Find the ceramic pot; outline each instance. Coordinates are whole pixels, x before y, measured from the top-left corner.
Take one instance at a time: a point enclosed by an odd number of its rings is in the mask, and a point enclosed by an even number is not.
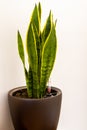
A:
[[[53,87],[52,88],[53,91],[57,93],[53,96],[39,99],[35,99],[25,98],[15,97],[14,94],[15,92],[20,91],[23,89],[27,89],[24,87],[19,87],[14,89],[13,89],[8,92],[8,101],[11,115],[13,123],[15,130],[56,130],[57,128],[58,123],[59,119],[61,104],[62,93],[60,89]]]

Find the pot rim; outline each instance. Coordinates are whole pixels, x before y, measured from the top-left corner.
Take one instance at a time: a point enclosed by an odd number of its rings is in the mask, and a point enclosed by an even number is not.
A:
[[[37,101],[42,100],[44,100],[51,99],[60,95],[62,95],[62,91],[58,88],[52,86],[51,89],[55,90],[57,93],[55,96],[52,96],[44,98],[45,97],[39,98],[24,98],[13,96],[13,93],[22,89],[27,89],[27,87],[25,86],[19,86],[21,87],[16,87],[8,91],[8,98],[10,96],[11,97],[18,100],[33,100],[31,101],[35,100],[33,101],[37,100],[35,101],[39,100]]]

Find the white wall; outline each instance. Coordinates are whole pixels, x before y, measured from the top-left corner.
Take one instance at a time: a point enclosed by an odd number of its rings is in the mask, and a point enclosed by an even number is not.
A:
[[[54,18],[57,18],[57,25],[58,45],[59,47],[55,64],[54,69],[51,76],[52,84],[53,85],[62,89],[63,95],[62,107],[61,112],[60,120],[58,130],[87,130],[87,93],[86,95],[87,87],[87,1],[85,0],[50,0],[52,1],[46,0],[38,0],[42,3],[43,13],[42,21],[44,22],[51,8],[54,15]],[[27,28],[29,18],[35,2],[37,3],[39,1],[37,0],[0,0],[0,130],[13,130],[13,129],[10,117],[8,112],[7,97],[7,92],[14,87],[24,85],[25,83],[23,70],[21,62],[18,56],[16,35],[18,29],[20,30],[23,37],[25,39],[26,28]]]

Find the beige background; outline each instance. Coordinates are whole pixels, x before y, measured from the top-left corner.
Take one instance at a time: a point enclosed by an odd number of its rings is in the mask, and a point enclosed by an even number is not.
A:
[[[61,112],[60,120],[58,130],[86,130],[87,128],[87,1],[85,0],[50,0],[52,1],[46,0],[39,0],[42,4],[43,12],[42,21],[42,25],[48,15],[50,9],[52,9],[53,14],[55,19],[57,18],[57,28],[58,42],[58,46],[59,46],[55,65],[51,77],[51,84],[62,89],[63,95],[62,107]],[[15,87],[20,86],[25,84],[23,69],[21,62],[18,55],[17,48],[17,41],[16,36],[18,28],[19,29],[25,41],[25,37],[26,29],[28,25],[28,21],[35,2],[36,2],[37,4],[38,0],[0,0],[0,130],[13,130],[13,128],[10,117],[8,111],[7,96],[7,92],[11,89]]]

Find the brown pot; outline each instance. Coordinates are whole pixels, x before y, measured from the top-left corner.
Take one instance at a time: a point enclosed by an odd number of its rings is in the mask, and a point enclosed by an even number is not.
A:
[[[37,99],[21,98],[13,96],[13,95],[16,91],[20,91],[22,89],[27,89],[24,87],[19,87],[14,89],[13,89],[8,92],[8,100],[11,114],[13,123],[15,130],[56,130],[57,128],[60,112],[61,104],[62,93],[60,89],[52,87],[52,90],[58,93],[54,96],[49,97],[45,98]]]

